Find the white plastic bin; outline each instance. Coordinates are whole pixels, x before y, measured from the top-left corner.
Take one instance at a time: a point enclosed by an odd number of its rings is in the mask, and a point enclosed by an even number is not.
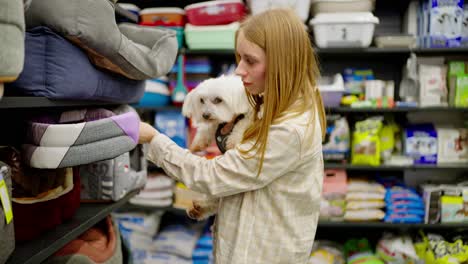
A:
[[[320,13],[308,22],[313,29],[316,45],[321,48],[340,47],[366,47],[370,46],[373,37],[375,25],[379,23],[379,19],[369,12],[345,12],[341,13]]]
[[[247,0],[247,3],[253,15],[257,14],[270,9],[279,8],[292,8],[301,19],[305,23],[309,15],[310,5],[311,0]]]
[[[375,0],[311,0],[311,11],[312,17],[319,13],[325,13],[346,12],[370,12],[374,10],[375,6]]]
[[[323,77],[319,80],[318,85],[319,90],[325,107],[336,107],[340,106],[341,99],[345,91],[344,80],[341,74],[334,74],[333,79],[330,77]]]

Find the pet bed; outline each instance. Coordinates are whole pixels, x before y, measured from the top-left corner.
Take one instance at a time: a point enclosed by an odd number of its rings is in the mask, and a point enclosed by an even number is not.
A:
[[[6,216],[10,215],[4,209],[4,208],[0,203],[0,238],[2,238],[2,243],[0,243],[0,263],[5,263],[8,258],[13,252],[15,247],[14,228],[13,219],[8,217],[9,218],[8,223]],[[9,212],[11,212],[12,183],[11,180],[11,168],[4,163],[0,161],[0,188],[6,188],[7,192],[7,197],[4,192],[1,195],[2,203],[8,203],[9,208]]]
[[[113,224],[110,215],[108,217],[93,227],[86,231],[81,235],[67,244],[44,262],[47,264],[73,263],[92,264],[96,263],[109,264],[118,264],[123,263],[123,259],[119,229]]]
[[[85,50],[93,63],[98,66],[137,80],[151,79],[167,74],[174,63],[178,50],[176,35],[175,31],[165,29],[135,25],[127,23],[116,25],[114,3],[107,0],[82,0],[78,1],[46,0],[33,1],[25,14],[27,28],[39,26],[47,26]]]
[[[106,200],[111,200],[116,201],[122,198],[129,192],[133,190],[142,188],[145,184],[147,177],[147,164],[145,152],[142,145],[138,145],[135,149],[130,152],[125,153],[113,159],[98,162],[80,166],[81,188],[81,201]]]
[[[50,169],[76,166],[109,159],[114,158],[133,149],[138,144],[139,122],[139,117],[132,107],[126,105],[110,110],[101,108],[97,109],[88,109],[63,112],[57,115],[51,115],[39,117],[28,123],[26,144],[23,144],[23,155],[25,163],[34,168],[46,168]]]
[[[18,76],[23,68],[24,52],[24,31],[25,27],[24,23],[23,6],[22,1],[16,0],[0,0],[0,42],[3,46],[0,50],[0,100],[3,96],[4,90],[4,83],[14,81]]]
[[[24,23],[23,6],[23,1],[15,0],[0,0],[0,42],[2,46],[0,50],[0,84],[6,82],[14,81],[20,73],[23,67],[24,53],[24,31],[25,27]]]
[[[73,216],[80,204],[80,185],[79,170],[70,168],[51,170],[44,170],[31,168],[25,165],[19,152],[15,149],[11,147],[5,147],[0,149],[0,159],[10,166],[12,174],[12,206],[14,218],[14,228],[15,238],[17,241],[30,240],[51,229]]]
[[[40,96],[46,97],[52,99],[68,99],[110,101],[120,103],[125,103],[136,102],[143,96],[145,84],[144,81],[140,81],[132,80],[118,74],[106,71],[102,71],[92,65],[85,53],[79,48],[74,45],[48,28],[44,27],[37,27],[29,30],[26,34],[25,59],[24,70],[16,81],[8,85],[7,95],[17,95]]]

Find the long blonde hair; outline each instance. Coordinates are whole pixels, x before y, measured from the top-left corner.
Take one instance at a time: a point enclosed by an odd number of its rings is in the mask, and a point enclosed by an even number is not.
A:
[[[266,57],[265,89],[263,97],[247,93],[250,102],[255,110],[254,121],[244,134],[243,143],[253,139],[254,143],[250,149],[238,149],[244,157],[252,158],[256,154],[260,154],[259,169],[258,174],[260,174],[263,165],[269,129],[271,125],[283,119],[286,114],[295,116],[300,115],[308,111],[313,111],[311,122],[315,122],[315,116],[319,117],[321,128],[322,139],[324,138],[326,125],[325,112],[321,96],[316,86],[316,81],[320,75],[317,61],[307,32],[304,24],[291,9],[273,9],[250,17],[243,21],[239,29],[236,33],[236,49],[237,51],[237,36],[241,30],[247,40],[257,45],[265,51]],[[263,102],[263,112],[261,120],[257,116]],[[236,51],[236,60],[239,64],[240,58]],[[295,104],[298,100],[300,104]]]

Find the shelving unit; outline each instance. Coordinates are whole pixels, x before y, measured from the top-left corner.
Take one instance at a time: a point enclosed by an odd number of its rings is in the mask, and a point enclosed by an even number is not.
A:
[[[315,51],[318,56],[336,56],[340,55],[359,56],[383,56],[390,55],[394,56],[396,55],[407,56],[412,52],[419,55],[428,55],[432,56],[441,55],[463,55],[468,53],[468,48],[464,47],[458,48],[388,48],[368,47],[370,48],[315,48]],[[221,56],[232,57],[234,58],[235,51],[230,49],[208,50],[204,50],[182,49],[181,52],[187,55]]]
[[[402,108],[404,107],[399,108],[395,107],[396,108],[362,108],[340,107],[328,107],[325,109],[327,113],[367,113],[371,114],[376,113],[376,114],[383,113],[399,113],[422,112],[449,112],[454,113],[452,112],[468,113],[468,108],[444,107],[408,107]],[[180,111],[182,107],[178,106],[171,105],[167,106],[155,107],[146,107],[134,106],[138,109],[147,110],[161,111],[166,110],[176,110]]]
[[[51,100],[47,98],[43,97],[4,97],[0,99],[0,109],[28,108],[39,108],[60,107],[91,106],[91,105],[95,106],[106,105],[116,105],[116,103],[105,102],[99,101],[71,100]]]
[[[129,199],[135,195],[138,191],[133,191],[120,200],[114,203],[88,204],[81,204],[80,207],[73,218],[66,222],[47,232],[38,238],[25,242],[17,242],[15,250],[7,262],[9,264],[23,263],[28,264],[35,264],[41,262],[78,236],[90,228],[103,219],[113,211],[126,204]]]
[[[468,164],[441,164],[427,165],[423,164],[402,166],[390,165],[371,166],[363,165],[341,164],[339,163],[325,163],[325,169],[343,169],[347,170],[370,171],[391,171],[414,170],[456,170],[468,170]]]

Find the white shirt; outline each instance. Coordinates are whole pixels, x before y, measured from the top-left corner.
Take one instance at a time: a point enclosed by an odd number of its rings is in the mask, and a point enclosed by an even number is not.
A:
[[[229,150],[223,155],[210,160],[192,154],[187,150],[179,147],[163,134],[156,135],[151,142],[148,158],[157,165],[163,168],[168,175],[182,182],[190,189],[216,197],[222,197],[216,218],[215,249],[215,264],[236,264],[273,263],[296,264],[307,263],[311,252],[318,220],[323,177],[323,165],[320,124],[317,116],[312,125],[310,121],[311,112],[307,112],[299,116],[293,117],[270,127],[262,172],[257,177],[259,157],[244,159],[237,149]],[[251,143],[244,143],[240,148],[246,149]]]

